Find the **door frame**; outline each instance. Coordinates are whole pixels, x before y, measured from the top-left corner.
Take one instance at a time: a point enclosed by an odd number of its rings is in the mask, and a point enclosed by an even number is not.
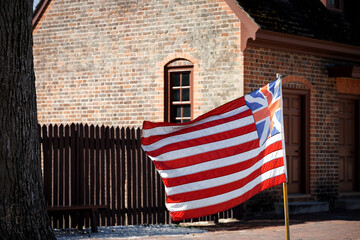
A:
[[[301,194],[310,194],[310,109],[311,111],[310,104],[310,90],[297,89],[291,88],[287,88],[283,87],[283,94],[290,94],[299,95],[302,101],[301,108],[301,119],[304,125],[301,131],[301,153],[302,157],[301,166],[301,187],[300,185],[301,190]]]
[[[340,99],[348,99],[355,100],[355,107],[356,111],[355,116],[355,126],[357,126],[357,129],[355,129],[356,133],[355,136],[357,136],[355,139],[355,147],[356,145],[355,153],[354,180],[355,181],[354,185],[354,189],[357,193],[358,192],[360,191],[360,95],[344,94],[342,94],[342,93],[338,95],[338,103]]]

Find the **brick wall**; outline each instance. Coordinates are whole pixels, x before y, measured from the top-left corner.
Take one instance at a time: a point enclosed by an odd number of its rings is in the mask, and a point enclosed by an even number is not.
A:
[[[336,197],[338,189],[338,154],[337,150],[338,138],[338,118],[337,114],[338,110],[338,98],[336,82],[335,78],[328,78],[326,65],[332,61],[309,55],[273,50],[262,48],[249,47],[244,54],[245,59],[244,74],[244,92],[248,93],[256,89],[274,79],[277,73],[281,73],[284,77],[283,86],[289,88],[310,90],[310,140],[308,188],[308,192],[314,197],[321,200],[327,200]]]
[[[53,0],[34,31],[34,54],[38,107],[38,119],[41,124],[80,122],[94,124],[140,126],[143,120],[162,121],[164,117],[163,109],[164,97],[164,66],[175,58],[186,58],[194,64],[194,117],[243,94],[243,84],[241,76],[242,60],[239,47],[240,35],[240,22],[223,0],[206,0],[196,1],[172,0],[120,1],[116,0],[102,1],[85,1]]]

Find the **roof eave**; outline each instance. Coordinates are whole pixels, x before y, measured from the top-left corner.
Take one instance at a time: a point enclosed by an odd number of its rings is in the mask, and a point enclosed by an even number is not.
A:
[[[310,54],[327,58],[345,60],[357,62],[360,62],[360,47],[358,46],[351,45],[328,41],[315,39],[293,35],[287,34],[264,30],[259,29],[256,33],[255,40],[250,40],[248,43],[249,46],[252,46],[268,48]]]
[[[49,5],[51,1],[52,0],[41,0],[38,4],[33,14],[33,19],[32,21],[33,29],[35,29],[42,16],[46,10]]]

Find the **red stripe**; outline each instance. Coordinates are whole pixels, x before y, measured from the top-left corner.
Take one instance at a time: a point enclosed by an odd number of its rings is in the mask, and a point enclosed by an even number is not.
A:
[[[167,203],[175,203],[184,202],[202,199],[211,197],[219,195],[233,191],[239,189],[243,187],[247,184],[255,179],[262,174],[268,171],[279,167],[284,166],[283,159],[282,157],[273,160],[264,164],[259,168],[252,172],[251,174],[244,178],[233,182],[214,187],[199,190],[190,192],[181,193],[173,195],[167,196]]]
[[[144,130],[153,128],[158,127],[172,126],[187,125],[201,120],[213,115],[217,115],[222,114],[226,112],[228,112],[245,105],[245,101],[244,97],[240,97],[240,98],[234,100],[214,109],[213,110],[202,115],[192,121],[184,123],[178,123],[154,122],[144,121],[143,126]]]
[[[222,132],[207,136],[205,136],[189,140],[182,141],[180,142],[176,142],[162,147],[152,151],[148,151],[147,154],[150,156],[155,157],[165,153],[177,150],[179,150],[196,146],[199,146],[207,144],[233,138],[236,137],[247,134],[251,132],[256,131],[256,126],[253,124],[251,124],[246,126],[235,129],[230,129],[232,130]]]
[[[264,190],[269,188],[280,184],[286,182],[286,178],[285,173],[281,175],[270,179],[265,180],[243,195],[231,200],[221,203],[214,205],[201,208],[183,211],[174,212],[170,212],[171,217],[173,221],[180,221],[185,219],[196,218],[204,216],[213,214],[227,210],[240,204],[251,198],[251,197]]]
[[[153,162],[158,170],[167,170],[180,168],[190,166],[201,163],[227,157],[245,152],[259,147],[259,141],[260,140],[256,139],[245,143],[230,147],[216,150],[203,153],[191,156],[169,161],[153,161]]]
[[[219,177],[235,173],[246,169],[254,165],[258,161],[265,157],[267,155],[275,151],[282,149],[282,142],[278,141],[269,146],[264,150],[257,156],[248,160],[227,166],[213,169],[197,173],[182,176],[171,178],[163,178],[163,181],[166,187],[171,187],[191,183]]]
[[[149,145],[166,138],[183,134],[192,132],[197,131],[215,126],[226,123],[246,117],[252,115],[252,113],[250,109],[249,109],[245,111],[229,117],[216,120],[204,123],[191,127],[190,127],[173,132],[168,134],[160,135],[156,135],[145,138],[145,137],[141,138],[141,144],[145,146],[145,145]]]

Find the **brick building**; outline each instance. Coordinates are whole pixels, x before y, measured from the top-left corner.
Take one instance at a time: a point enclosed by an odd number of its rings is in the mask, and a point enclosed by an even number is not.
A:
[[[360,197],[360,141],[359,137],[360,89],[360,21],[358,15],[359,3],[355,0],[263,0],[259,1],[243,0],[212,0],[190,1],[167,0],[117,1],[91,1],[43,0],[36,9],[33,21],[34,27],[34,56],[38,105],[38,119],[41,124],[78,122],[116,126],[141,126],[143,120],[184,122],[194,118],[207,111],[258,88],[274,79],[277,72],[283,74],[284,100],[284,112],[289,173],[289,191],[294,201],[303,200],[331,201],[337,198]]]

